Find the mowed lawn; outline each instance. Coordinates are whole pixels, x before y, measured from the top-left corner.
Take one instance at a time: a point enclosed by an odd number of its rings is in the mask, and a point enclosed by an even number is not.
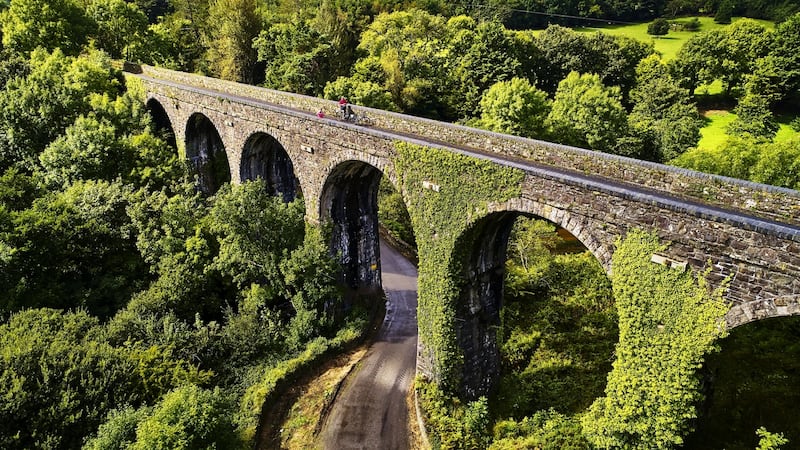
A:
[[[647,27],[649,23],[644,23],[628,25],[607,25],[595,27],[574,28],[579,32],[602,32],[618,36],[625,36],[645,42],[652,42],[656,50],[661,54],[664,61],[668,61],[675,58],[682,45],[698,32],[714,30],[729,26],[715,23],[712,17],[697,17],[701,25],[699,31],[671,31],[665,36],[655,37],[647,34]],[[712,149],[717,147],[727,139],[726,127],[737,117],[732,112],[724,110],[710,110],[702,113],[707,123],[701,130],[701,138],[696,147],[706,149]],[[781,142],[797,137],[800,133],[792,129],[788,124],[794,117],[785,116],[777,117],[780,127],[774,139],[775,142]],[[711,84],[698,87],[696,95],[712,95],[721,93],[723,89],[722,82],[718,80]],[[760,23],[768,29],[775,29],[775,24],[769,21],[753,19]],[[689,22],[693,17],[688,17],[674,20],[678,22]],[[732,23],[743,18],[732,18]]]
[[[645,42],[652,42],[656,50],[661,53],[664,61],[674,59],[683,44],[698,32],[684,31],[670,31],[667,35],[656,37],[647,34],[647,27],[649,23],[639,23],[641,24],[623,25],[607,25],[595,27],[591,27],[575,28],[574,30],[580,32],[595,32],[599,31],[613,35],[630,37]],[[712,17],[697,17],[701,25],[699,31],[707,31],[722,28],[728,26],[715,23]],[[774,23],[766,20],[756,20],[769,29],[774,29]],[[681,22],[688,22],[692,17],[675,19],[674,21]],[[737,17],[732,19],[732,22],[742,19]]]
[[[703,112],[703,116],[706,120],[706,125],[700,130],[701,138],[697,146],[700,149],[714,149],[723,143],[727,139],[726,127],[737,117],[734,113],[724,110],[710,110]],[[790,127],[789,123],[794,117],[789,116],[777,117],[780,127],[776,135],[773,140],[775,142],[783,142],[800,136],[800,132],[795,131]]]

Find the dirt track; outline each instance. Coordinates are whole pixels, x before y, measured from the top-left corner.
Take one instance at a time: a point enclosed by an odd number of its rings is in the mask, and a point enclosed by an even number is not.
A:
[[[393,249],[381,243],[381,263],[383,287],[387,297],[386,315],[379,334],[360,364],[360,368],[352,375],[337,399],[323,429],[322,440],[325,449],[338,450],[361,449],[409,449],[408,428],[409,413],[406,404],[406,397],[415,373],[417,334],[416,308],[417,304],[417,272],[414,266]]]

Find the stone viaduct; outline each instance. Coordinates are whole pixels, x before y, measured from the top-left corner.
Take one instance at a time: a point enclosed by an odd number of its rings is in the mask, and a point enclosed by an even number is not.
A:
[[[480,235],[467,253],[454,329],[463,355],[462,388],[467,398],[485,394],[497,376],[497,352],[493,328],[498,323],[508,234],[515,218],[520,215],[542,217],[569,231],[586,246],[610,273],[615,240],[634,226],[654,231],[671,245],[664,255],[651,255],[652,261],[680,270],[710,270],[708,278],[712,286],[727,278],[730,284],[725,294],[730,306],[726,319],[729,328],[766,318],[800,314],[800,192],[699,173],[661,165],[366,108],[356,108],[373,119],[370,127],[335,120],[335,102],[138,65],[126,75],[130,86],[140,83],[157,125],[172,128],[182,155],[194,163],[203,189],[212,194],[222,182],[264,178],[271,192],[288,201],[301,194],[305,200],[307,220],[332,223],[332,251],[341,255],[344,283],[351,289],[372,291],[380,287],[380,259],[378,242],[377,191],[381,176],[386,176],[407,198],[414,190],[430,195],[460,187],[441,184],[441,180],[429,180],[418,186],[402,185],[395,167],[397,140],[486,160],[524,171],[520,196],[502,203],[491,203],[481,211],[463,211],[464,229]],[[437,361],[425,350],[427,343],[421,335],[418,367],[424,374],[435,374]],[[326,119],[315,116],[319,109],[326,111]],[[420,324],[428,318],[419,311]]]

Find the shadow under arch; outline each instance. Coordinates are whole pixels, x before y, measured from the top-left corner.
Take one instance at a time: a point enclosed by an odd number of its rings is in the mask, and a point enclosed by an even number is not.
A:
[[[264,179],[268,194],[281,197],[285,202],[289,202],[302,195],[292,162],[287,152],[277,139],[268,134],[259,132],[250,136],[245,143],[241,157],[240,178],[242,182],[259,178]]]
[[[685,438],[684,448],[688,450],[715,448],[734,450],[752,449],[758,446],[759,439],[755,432],[760,426],[773,433],[783,433],[789,440],[788,448],[797,448],[800,438],[800,389],[800,315],[764,318],[748,322],[730,330],[730,334],[717,342],[720,351],[706,356],[702,369],[704,401],[699,405],[694,431]]]
[[[197,176],[199,190],[207,195],[213,195],[225,183],[231,181],[230,167],[222,140],[214,124],[202,113],[195,113],[190,116],[186,128],[186,156],[190,171]]]
[[[337,165],[329,174],[323,186],[320,204],[320,218],[322,223],[331,225],[330,251],[340,260],[342,270],[342,282],[346,288],[357,293],[370,295],[380,291],[381,283],[377,196],[379,184],[383,174],[378,168],[362,161],[348,160]]]
[[[508,244],[515,222],[521,217],[545,221],[554,225],[559,235],[570,240],[571,252],[589,250],[571,232],[546,219],[531,213],[514,210],[504,210],[490,213],[475,222],[455,241],[452,272],[456,278],[458,293],[455,315],[455,330],[457,342],[464,354],[463,369],[461,373],[462,395],[469,400],[490,395],[497,385],[500,375],[500,351],[498,347],[497,332],[500,325],[500,313],[503,306],[504,287],[508,254]]]
[[[151,98],[146,102],[146,107],[149,112],[152,119],[152,123],[155,133],[169,144],[172,148],[177,148],[177,143],[173,126],[170,118],[163,106],[156,98]]]

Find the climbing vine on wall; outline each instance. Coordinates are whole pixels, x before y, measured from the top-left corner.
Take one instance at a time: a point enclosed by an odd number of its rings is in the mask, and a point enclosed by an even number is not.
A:
[[[398,153],[395,165],[409,209],[418,244],[419,258],[418,300],[419,338],[428,359],[433,365],[428,369],[443,388],[454,392],[459,385],[464,356],[456,340],[455,326],[456,302],[459,294],[460,260],[455,256],[457,239],[474,222],[485,215],[491,202],[503,202],[520,195],[524,173],[517,169],[502,167],[490,162],[431,148],[400,142],[394,144]],[[458,244],[470,245],[462,240]]]
[[[727,310],[723,302],[721,288],[711,293],[703,277],[672,269],[650,262],[650,256],[665,249],[655,234],[633,229],[624,240],[618,242],[613,258],[612,284],[619,317],[619,342],[616,348],[616,359],[608,379],[605,397],[596,400],[583,420],[584,433],[598,448],[619,448],[634,449],[671,448],[681,445],[696,415],[696,405],[702,396],[698,372],[706,354],[714,350],[715,341],[725,335],[723,317]]]

